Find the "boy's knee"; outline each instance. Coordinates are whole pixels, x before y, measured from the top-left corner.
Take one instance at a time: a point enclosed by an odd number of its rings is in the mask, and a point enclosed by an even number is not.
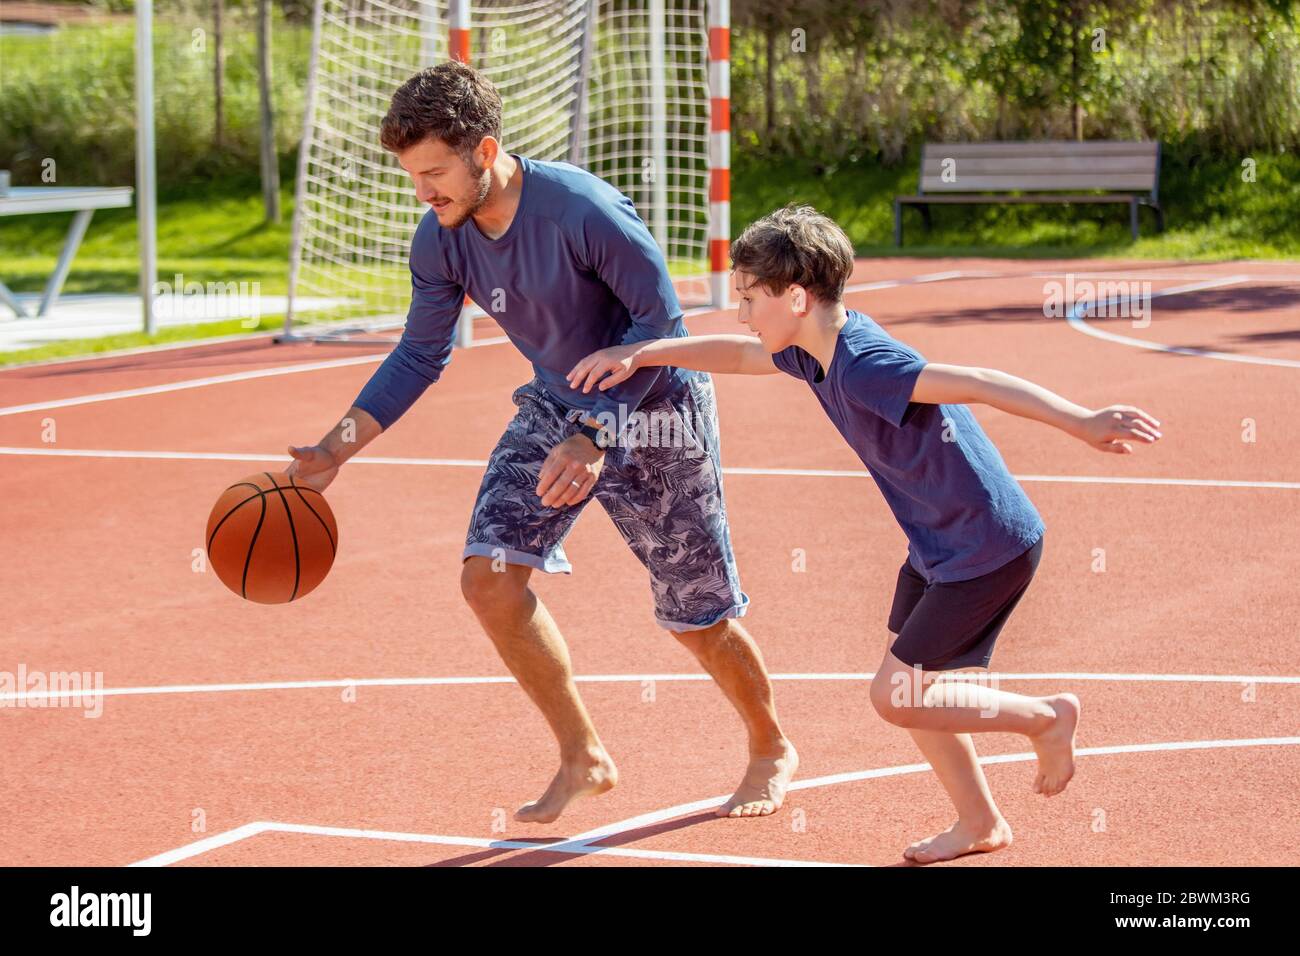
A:
[[[888,655],[872,681],[870,689],[870,699],[873,707],[881,718],[896,726],[905,727],[911,725],[915,708],[922,707],[925,688],[917,678],[918,673],[912,668],[889,665],[892,655]]]
[[[900,687],[898,680],[892,680],[878,673],[872,684],[870,690],[870,701],[877,714],[886,721],[897,726],[905,726],[908,718],[908,704],[905,687]]]

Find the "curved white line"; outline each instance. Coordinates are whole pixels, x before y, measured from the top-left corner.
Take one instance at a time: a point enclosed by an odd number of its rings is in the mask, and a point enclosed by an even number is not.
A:
[[[620,857],[758,865],[797,866],[843,866],[838,864],[714,854],[686,853],[596,845],[597,840],[717,806],[728,797],[718,796],[643,814],[587,831],[561,843],[545,843],[345,828],[257,821],[127,865],[134,867],[166,866],[268,831],[339,837],[503,849],[516,849],[584,855],[601,853]],[[1201,750],[1237,747],[1300,745],[1300,737],[1171,742],[1084,748],[1076,751],[1076,757],[1145,752]],[[931,765],[923,763],[828,775],[794,782],[788,792],[859,781],[929,771]],[[1032,752],[985,756],[978,759],[981,764],[1021,762],[1037,758]]]
[[[446,677],[339,679],[238,683],[171,685],[0,693],[0,706],[23,706],[33,701],[68,700],[114,696],[139,696],[370,687],[456,686],[516,683],[512,676]],[[1068,672],[1014,673],[954,672],[947,679],[960,681],[976,675],[981,682],[1000,681],[1077,681],[1120,682],[1223,683],[1300,685],[1300,676],[1276,675],[1167,674]],[[573,681],[581,683],[708,682],[713,679],[705,673],[648,673],[629,675],[575,675]],[[875,678],[872,672],[781,673],[768,675],[770,680],[790,681],[867,682]]]
[[[560,846],[570,847],[585,846],[605,838],[711,808],[722,803],[732,795],[725,794],[642,814],[579,834]],[[1300,737],[1267,738],[1169,742],[1084,748],[1076,750],[1076,757],[1164,751],[1179,751],[1260,746],[1300,746]],[[892,776],[924,772],[932,769],[927,762],[831,775],[792,782],[787,792]],[[1029,761],[1038,758],[1034,752],[995,755],[979,757],[980,765]]]
[[[1172,346],[1118,334],[1095,328],[1084,321],[1082,315],[1096,306],[1096,300],[1076,304],[1069,309],[1066,316],[1067,323],[1077,331],[1104,340],[1128,346],[1167,353],[1185,355],[1250,364],[1295,368],[1300,368],[1300,360],[1296,360],[1237,354],[1179,346]],[[1149,293],[1149,299],[1192,292],[1250,281],[1253,277],[1245,275],[1237,275]],[[1107,306],[1130,303],[1144,297],[1140,294],[1124,297],[1109,297],[1106,302]]]

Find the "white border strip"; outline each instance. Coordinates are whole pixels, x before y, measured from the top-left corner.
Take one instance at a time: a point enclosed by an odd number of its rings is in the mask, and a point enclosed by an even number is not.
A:
[[[154,867],[171,865],[268,831],[360,839],[500,849],[514,849],[580,855],[600,854],[622,858],[760,866],[845,866],[849,864],[713,854],[702,854],[602,846],[597,841],[718,806],[730,796],[721,795],[639,815],[582,833],[566,841],[547,843],[357,829],[271,822],[256,822],[129,864],[133,867]],[[1167,742],[1082,748],[1076,751],[1076,757],[1153,752],[1187,751],[1232,748],[1300,745],[1300,737],[1261,738]],[[930,771],[928,762],[822,776],[793,782],[787,792]],[[1038,759],[1035,752],[980,756],[980,765],[1022,762]]]
[[[1293,368],[1300,368],[1300,360],[1274,358],[1168,345],[1118,334],[1093,327],[1083,320],[1082,315],[1096,307],[1097,301],[1089,300],[1072,306],[1067,313],[1066,321],[1074,329],[1096,338],[1123,345],[1171,354],[1185,355],[1248,364]],[[1109,296],[1105,305],[1127,304],[1147,297],[1151,299],[1223,287],[1250,281],[1252,277],[1245,274],[1214,279],[1168,289],[1123,297]]]
[[[112,459],[183,460],[264,462],[290,462],[290,456],[248,453],[194,452],[159,450],[69,449],[42,447],[0,446],[0,455],[47,457],[76,457]],[[1300,481],[1285,481],[1076,475],[1013,475],[1016,480],[1024,482],[1241,488],[1300,490]],[[753,476],[847,478],[871,478],[867,470],[729,467],[722,468],[724,474]],[[349,463],[388,465],[483,468],[489,463],[479,459],[428,458],[361,455],[349,459]]]
[[[94,698],[113,696],[140,696],[372,687],[404,687],[512,684],[516,682],[512,676],[473,676],[465,677],[376,678],[167,685],[49,691],[13,692],[0,693],[0,704],[42,700]],[[1117,682],[1220,683],[1300,685],[1300,676],[1278,675],[1168,674],[1072,672],[998,673],[956,671],[940,679],[955,680],[976,676],[982,681],[1082,681]],[[575,675],[572,680],[581,683],[706,682],[713,679],[705,673],[651,673],[628,675]],[[823,673],[784,673],[768,675],[774,681],[868,682],[874,678],[874,672],[827,672]]]
[[[177,382],[143,389],[127,390],[26,405],[0,408],[0,416],[140,396],[253,378],[315,370],[381,360],[387,353],[338,360]],[[1058,271],[1037,271],[1028,273],[1000,272],[984,270],[953,270],[904,278],[853,284],[845,287],[844,295],[943,281],[997,278],[1013,279],[1055,277],[1065,273]],[[200,348],[234,340],[224,338],[79,356],[1,367],[0,372],[50,365],[93,361],[123,355],[182,348]],[[1288,360],[1243,357],[1154,345],[1141,340],[1119,337],[1090,328],[1073,316],[1066,316],[1072,326],[1086,334],[1147,348],[1259,364],[1293,364]],[[1175,294],[1232,283],[1269,281],[1300,282],[1298,277],[1257,276],[1242,274],[1238,276],[1210,278],[1201,284],[1152,293],[1152,297]],[[738,306],[733,304],[721,309],[710,306],[695,307],[684,311],[683,319],[712,314],[720,315],[735,311]],[[508,336],[503,335],[475,341],[473,347],[503,344],[510,341]],[[1082,276],[1133,277],[1122,269],[1111,272],[1073,273]],[[282,333],[268,332],[236,337],[246,339],[261,338]],[[1194,277],[1155,275],[1155,279],[1186,279]]]
[[[1300,737],[1266,738],[1168,742],[1083,748],[1076,750],[1075,757],[1165,751],[1181,751],[1238,747],[1300,745]],[[731,796],[726,794],[640,815],[579,834],[569,842],[575,846],[585,846],[605,838],[718,806]],[[793,781],[786,793],[851,782],[929,771],[931,767],[927,762],[862,771],[843,773]],[[978,757],[980,765],[1037,760],[1037,754],[1023,752]]]

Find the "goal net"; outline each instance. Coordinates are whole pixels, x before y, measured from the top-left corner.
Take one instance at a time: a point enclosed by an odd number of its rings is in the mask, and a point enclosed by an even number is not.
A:
[[[410,298],[409,243],[424,210],[408,177],[379,141],[379,128],[393,91],[415,71],[455,56],[491,78],[503,98],[503,148],[535,159],[569,161],[603,178],[631,198],[663,252],[683,305],[725,304],[725,251],[727,235],[726,0],[316,0],[304,137],[300,155],[291,246],[289,304],[282,341],[325,338],[362,341],[366,332],[401,328]],[[477,309],[467,302],[456,343],[469,345]]]

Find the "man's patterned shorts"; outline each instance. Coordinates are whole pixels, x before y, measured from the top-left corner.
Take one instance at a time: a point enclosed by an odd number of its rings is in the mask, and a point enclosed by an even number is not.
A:
[[[536,379],[516,389],[511,397],[518,410],[491,455],[474,507],[463,558],[479,556],[553,572],[572,571],[562,545],[578,516],[593,497],[600,502],[635,555],[649,571],[656,618],[661,626],[672,631],[700,630],[728,617],[744,616],[750,599],[741,590],[733,555],[723,493],[715,396],[712,380],[706,373],[686,372],[688,382],[674,394],[642,406],[629,420],[630,443],[609,449],[599,478],[590,494],[577,504],[556,508],[543,506],[536,490],[542,464],[553,447],[580,430],[569,409],[550,396]]]

